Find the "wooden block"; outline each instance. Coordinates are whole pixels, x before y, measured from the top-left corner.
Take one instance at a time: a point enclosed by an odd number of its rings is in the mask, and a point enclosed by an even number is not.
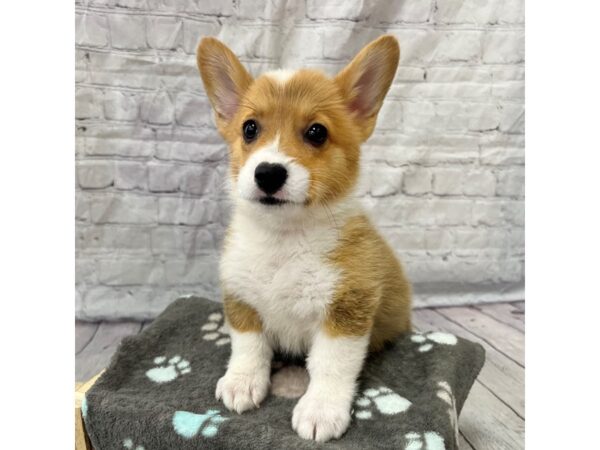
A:
[[[84,383],[76,383],[75,394],[75,450],[94,450],[86,433],[81,408],[82,402],[86,392],[93,386],[96,381],[104,371],[103,371]]]
[[[75,450],[93,450],[93,447],[92,447],[86,432],[81,413],[81,409],[76,407],[75,410]]]

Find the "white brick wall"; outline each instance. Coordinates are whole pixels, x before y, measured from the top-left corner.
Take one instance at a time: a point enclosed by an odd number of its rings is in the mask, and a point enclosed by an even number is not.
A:
[[[368,210],[402,259],[415,286],[416,305],[489,301],[522,297],[524,254],[524,0],[405,0],[286,0],[81,0],[76,2],[76,137],[77,317],[88,319],[154,316],[179,294],[195,292],[218,300],[217,271],[218,251],[228,217],[228,203],[223,189],[227,152],[214,127],[212,115],[195,66],[194,50],[201,35],[215,35],[231,46],[254,73],[278,67],[314,66],[333,74],[366,42],[386,32],[398,36],[402,47],[401,66],[382,111],[376,132],[364,147],[364,167],[360,193]]]

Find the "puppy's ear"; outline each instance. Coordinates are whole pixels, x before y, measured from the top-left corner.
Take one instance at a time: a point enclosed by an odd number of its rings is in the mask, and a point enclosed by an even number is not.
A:
[[[365,138],[369,136],[374,128],[377,115],[382,105],[385,96],[393,80],[398,65],[400,53],[398,41],[392,35],[384,35],[364,47],[352,61],[334,78],[340,88],[350,110],[365,128],[367,134]]]
[[[253,80],[251,76],[246,70],[231,50],[217,39],[210,37],[204,37],[197,47],[197,64],[209,99],[215,111],[219,125],[227,124],[234,116],[239,106],[240,99]]]

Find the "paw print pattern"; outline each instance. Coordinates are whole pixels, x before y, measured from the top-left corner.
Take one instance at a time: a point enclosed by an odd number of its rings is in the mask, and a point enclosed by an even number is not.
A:
[[[172,423],[175,430],[179,435],[187,439],[190,439],[194,437],[201,431],[202,436],[209,438],[216,436],[220,424],[229,419],[219,415],[219,410],[209,410],[204,414],[198,414],[186,411],[176,411],[173,416]]]
[[[127,449],[134,450],[145,450],[145,447],[140,445],[134,447],[134,444],[132,439],[131,438],[127,438],[123,440],[123,447]]]
[[[87,411],[88,409],[87,398],[84,393],[84,395],[81,404],[81,411],[84,421],[87,417]]]
[[[358,398],[355,402],[357,409],[355,413],[355,417],[362,420],[371,419],[374,409],[385,415],[395,415],[406,411],[411,406],[411,402],[397,394],[387,387],[382,386],[377,388],[369,388],[363,391],[362,396]]]
[[[446,449],[443,437],[436,432],[427,432],[423,433],[411,432],[405,435],[406,443],[404,450],[446,450]]]
[[[167,361],[167,357],[163,356],[156,357],[153,361],[156,366],[146,372],[146,376],[151,380],[157,383],[165,383],[173,381],[180,376],[191,372],[190,362],[178,355],[175,355]]]
[[[425,334],[416,333],[411,336],[411,341],[418,344],[421,344],[418,349],[419,352],[428,352],[433,348],[434,344],[449,345],[457,345],[457,340],[456,336],[448,333],[440,332],[430,332]]]
[[[451,387],[446,381],[439,381],[438,386],[437,397],[446,403],[449,407],[448,412],[450,423],[454,431],[455,437],[455,442],[458,442],[459,435],[457,415],[455,400]]]
[[[202,332],[207,332],[203,336],[203,340],[214,341],[217,346],[221,346],[226,344],[230,342],[230,338],[227,331],[226,326],[222,321],[223,317],[222,314],[217,312],[209,315],[208,320],[201,328]]]

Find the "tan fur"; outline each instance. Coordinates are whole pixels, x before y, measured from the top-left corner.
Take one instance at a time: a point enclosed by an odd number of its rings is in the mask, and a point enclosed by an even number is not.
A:
[[[365,216],[358,216],[349,220],[342,229],[340,243],[330,256],[331,263],[341,269],[343,276],[329,308],[324,330],[333,336],[361,336],[370,332],[370,350],[380,350],[385,342],[391,340],[400,334],[410,331],[411,289],[400,264],[387,244],[376,231]]]
[[[231,116],[237,108],[235,99],[226,94],[228,90],[233,90],[238,97],[242,96],[252,82],[252,78],[230,49],[214,38],[203,38],[197,50],[197,62],[208,97],[216,113],[217,124],[220,129],[231,120]],[[222,68],[224,64],[229,70],[225,73]]]
[[[256,311],[246,303],[226,293],[223,300],[225,314],[228,320],[229,325],[237,331],[242,332],[249,332],[247,331],[260,332],[262,329],[262,325],[260,317]]]
[[[359,170],[360,144],[370,136],[374,127],[377,114],[393,78],[398,63],[399,51],[397,41],[392,36],[384,36],[365,47],[349,65],[333,79],[316,70],[300,70],[284,85],[264,75],[254,81],[230,50],[215,38],[204,38],[198,47],[197,62],[210,100],[215,109],[218,129],[229,145],[231,174],[235,178],[252,152],[270,142],[279,134],[280,140],[280,149],[308,168],[311,174],[311,183],[308,204],[323,204],[345,196],[356,182]],[[329,138],[323,147],[316,149],[302,139],[304,132],[311,124],[317,122],[325,125],[329,132]],[[222,83],[234,86],[239,95],[234,115],[227,117],[220,112],[225,108],[220,105]],[[259,137],[249,144],[245,143],[240,131],[244,122],[250,119],[258,120],[261,130]],[[379,76],[370,79],[366,64],[376,58],[385,70],[378,72]],[[358,94],[355,84],[362,81],[368,82],[368,90],[377,93],[367,100]],[[218,60],[231,68],[226,77],[218,69]]]
[[[375,40],[363,48],[351,62],[336,76],[335,80],[340,89],[345,101],[353,112],[354,117],[360,119],[360,130],[363,142],[372,134],[376,122],[377,115],[392,82],[399,62],[400,52],[397,40],[393,36],[385,35]],[[376,67],[382,70],[372,70]]]
[[[393,36],[383,36],[366,46],[334,79],[314,70],[300,70],[284,83],[264,75],[254,80],[228,48],[214,38],[204,38],[198,47],[197,62],[210,100],[215,110],[218,129],[229,145],[231,175],[236,179],[241,168],[254,151],[279,138],[279,149],[308,169],[311,175],[307,206],[327,205],[348,195],[355,184],[359,173],[360,146],[373,132],[377,116],[395,73],[399,58],[399,45]],[[370,348],[376,350],[399,334],[410,330],[410,286],[392,251],[365,217],[359,216],[341,225],[339,246],[329,255],[329,262],[341,270],[342,277],[328,311],[324,327],[331,336],[352,336],[370,334]],[[261,331],[260,316],[242,301],[225,296],[225,312],[232,326],[241,331]],[[325,125],[329,134],[325,144],[317,149],[305,141],[302,135],[313,122]],[[259,137],[250,143],[244,141],[241,131],[243,123],[250,119],[257,121],[260,127]]]

